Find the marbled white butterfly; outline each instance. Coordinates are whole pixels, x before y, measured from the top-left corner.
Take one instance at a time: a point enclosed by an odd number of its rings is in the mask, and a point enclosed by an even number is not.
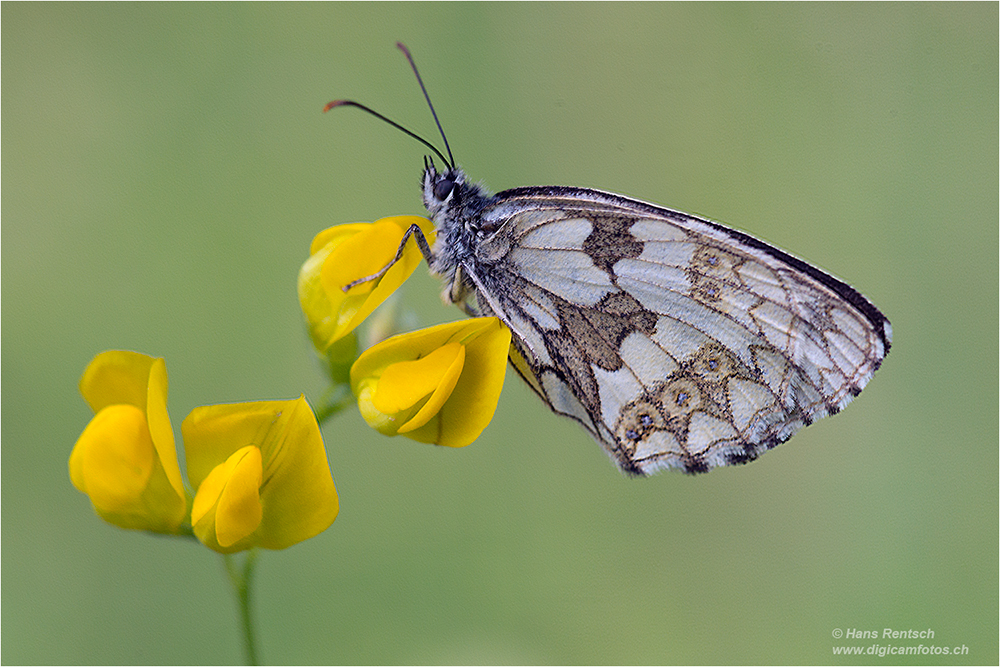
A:
[[[709,220],[607,192],[575,187],[519,187],[492,195],[470,182],[457,166],[409,51],[398,43],[411,65],[443,138],[448,157],[424,139],[358,102],[337,100],[326,107],[357,106],[424,143],[445,163],[442,172],[426,157],[422,183],[424,203],[439,232],[432,250],[418,228],[410,228],[401,244],[414,236],[433,272],[445,280],[446,298],[473,315],[493,315],[513,331],[510,361],[522,377],[553,411],[576,420],[597,440],[622,470],[640,476],[668,466],[696,474],[721,465],[746,463],[791,437],[802,427],[844,408],[864,388],[890,349],[891,327],[887,318],[864,296],[835,277],[758,239]]]

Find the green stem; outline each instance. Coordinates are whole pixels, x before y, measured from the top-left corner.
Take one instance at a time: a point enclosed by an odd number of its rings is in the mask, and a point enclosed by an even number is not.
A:
[[[353,404],[354,400],[353,396],[349,389],[346,385],[335,385],[326,391],[321,397],[318,405],[315,410],[315,414],[319,425],[321,426],[334,415]]]
[[[254,564],[258,553],[257,549],[251,549],[246,555],[241,573],[233,554],[224,554],[224,560],[228,575],[236,595],[241,617],[243,630],[246,665],[255,665],[259,664],[252,618],[251,595],[251,587]]]

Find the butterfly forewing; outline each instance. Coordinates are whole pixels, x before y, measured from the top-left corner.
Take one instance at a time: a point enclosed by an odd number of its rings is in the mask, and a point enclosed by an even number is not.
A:
[[[622,469],[640,475],[668,466],[698,473],[719,465],[745,462],[786,440],[802,426],[841,409],[864,387],[888,351],[892,333],[886,318],[859,293],[835,278],[759,240],[709,221],[608,193],[586,189],[541,187],[510,190],[491,198],[478,215],[482,227],[496,231],[481,240],[461,266],[472,279],[481,311],[499,315],[514,332],[513,365],[554,411],[579,421],[602,445]]]

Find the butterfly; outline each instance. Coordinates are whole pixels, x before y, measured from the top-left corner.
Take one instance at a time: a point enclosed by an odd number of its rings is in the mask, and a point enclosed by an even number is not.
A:
[[[443,139],[447,156],[423,138],[356,101],[338,100],[325,107],[356,106],[424,143],[445,165],[439,172],[431,157],[425,157],[422,184],[423,201],[438,231],[432,249],[416,226],[406,232],[399,249],[414,235],[431,269],[445,282],[445,297],[472,315],[496,316],[512,331],[511,365],[554,412],[580,422],[624,472],[642,476],[667,467],[700,474],[718,466],[747,463],[820,418],[840,412],[865,387],[891,348],[892,330],[888,319],[863,295],[839,279],[759,239],[710,220],[608,192],[576,187],[519,187],[491,195],[458,168],[411,54],[397,43],[409,61]]]

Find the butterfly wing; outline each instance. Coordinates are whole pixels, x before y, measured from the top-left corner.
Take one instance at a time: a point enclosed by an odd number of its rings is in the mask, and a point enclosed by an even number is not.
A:
[[[700,473],[716,466],[747,462],[792,436],[801,427],[843,408],[865,386],[890,348],[890,323],[865,297],[834,277],[753,237],[700,218],[604,192],[562,187],[512,189],[496,196],[482,213],[483,224],[498,231],[482,241],[463,268],[475,284],[480,309],[500,316],[514,333],[511,363],[554,412],[576,419],[597,439],[623,471],[644,475],[666,466]]]

